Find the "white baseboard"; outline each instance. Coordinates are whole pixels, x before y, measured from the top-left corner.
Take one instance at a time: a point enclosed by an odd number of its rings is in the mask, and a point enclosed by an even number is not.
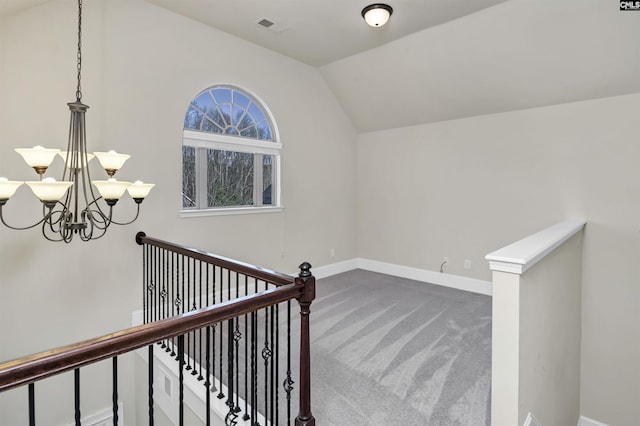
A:
[[[113,408],[107,408],[99,412],[85,417],[81,419],[81,424],[89,426],[112,426],[114,421],[113,412]],[[118,425],[124,425],[123,408],[122,402],[118,402]]]
[[[358,262],[359,259],[351,259],[348,260],[319,267],[315,268],[315,267],[311,270],[314,276],[318,279],[325,278],[345,272],[360,268],[359,267]]]
[[[414,280],[462,290],[492,296],[492,283],[488,281],[465,277],[405,266],[392,264],[373,260],[359,258],[357,261],[358,268],[376,272]]]
[[[356,269],[362,269],[394,276],[433,284],[490,296],[492,295],[492,283],[488,281],[432,271],[361,258],[357,258],[348,260],[311,269],[313,274],[317,279],[326,278],[341,273]]]
[[[578,423],[578,426],[610,426],[606,424],[589,418],[584,416],[581,416]]]

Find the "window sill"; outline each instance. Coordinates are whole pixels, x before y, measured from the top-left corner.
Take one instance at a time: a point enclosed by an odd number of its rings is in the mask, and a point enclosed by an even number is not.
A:
[[[230,207],[226,208],[181,210],[179,216],[183,218],[196,217],[221,216],[228,215],[257,214],[264,213],[273,213],[280,212],[285,209],[281,206],[266,206],[262,207]]]

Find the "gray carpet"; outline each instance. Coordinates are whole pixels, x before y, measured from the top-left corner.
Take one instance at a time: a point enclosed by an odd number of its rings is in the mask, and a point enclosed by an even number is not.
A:
[[[466,426],[490,425],[491,333],[491,297],[360,270],[355,270],[317,281],[317,298],[312,305],[311,325],[312,353],[312,411],[319,426],[393,425]]]

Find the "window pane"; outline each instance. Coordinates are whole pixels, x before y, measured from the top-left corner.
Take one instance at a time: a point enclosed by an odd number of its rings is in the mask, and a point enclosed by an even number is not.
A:
[[[241,120],[238,124],[237,127],[241,132],[241,133],[248,128],[252,126],[255,126],[255,123],[249,114],[244,114],[246,115],[243,115]]]
[[[223,103],[227,103],[227,104],[231,103],[231,89],[227,88],[216,88],[212,90],[214,96],[217,103],[221,104]]]
[[[258,139],[267,140],[272,140],[271,130],[269,124],[265,121],[261,121],[263,122],[258,123],[257,128],[258,126]]]
[[[260,107],[256,104],[252,103],[249,108],[249,112],[252,116],[254,120],[254,121],[259,122],[265,120],[265,117]]]
[[[233,91],[233,104],[238,105],[244,109],[248,109],[247,108],[250,102],[250,100],[248,97],[237,91]]]
[[[196,148],[188,146],[183,146],[183,186],[182,195],[184,208],[191,208],[196,207],[196,185],[195,156]]]
[[[263,172],[262,205],[273,205],[273,168],[274,156],[270,155],[263,155]]]
[[[215,108],[215,103],[211,96],[209,92],[207,91],[198,96],[193,102],[196,107],[202,111],[205,112]]]
[[[240,133],[241,136],[249,138],[257,138],[257,130],[255,126],[253,125],[243,130]]]
[[[232,108],[232,124],[237,127],[239,123],[240,123],[245,111],[241,108],[239,106],[233,105]]]
[[[201,129],[204,131],[211,133],[223,133],[223,128],[222,128],[217,124],[211,120],[207,117],[205,117],[202,121],[202,125]]]
[[[184,127],[185,129],[200,130],[200,124],[202,120],[203,113],[193,106],[195,105],[191,105],[188,110],[185,116]]]
[[[230,151],[216,150],[209,149],[207,152],[207,197],[208,207],[241,206],[253,205],[254,165],[253,154]]]

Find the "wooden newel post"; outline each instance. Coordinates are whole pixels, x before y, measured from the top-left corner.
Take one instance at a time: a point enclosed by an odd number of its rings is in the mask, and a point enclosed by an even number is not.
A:
[[[296,284],[300,284],[304,285],[304,294],[297,299],[300,305],[300,313],[301,317],[300,328],[300,376],[299,380],[300,386],[299,413],[295,421],[295,426],[315,426],[315,419],[311,412],[311,384],[310,345],[310,330],[309,325],[310,306],[315,297],[315,278],[310,271],[311,265],[306,262],[300,265],[300,271],[299,275],[296,279]]]

